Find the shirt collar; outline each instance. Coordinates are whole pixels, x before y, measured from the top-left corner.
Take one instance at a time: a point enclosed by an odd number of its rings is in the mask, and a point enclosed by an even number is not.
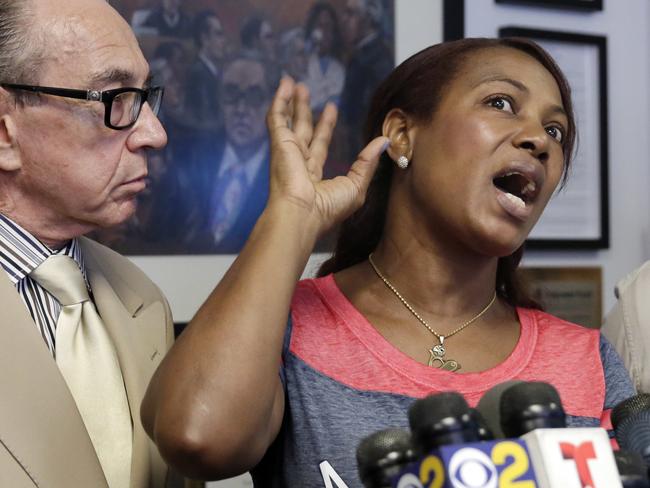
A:
[[[175,27],[180,21],[181,14],[178,12],[170,14],[166,12],[163,12],[163,17],[168,27]]]
[[[251,185],[255,178],[258,174],[267,157],[268,151],[268,141],[264,141],[253,155],[248,159],[244,161],[239,159],[234,149],[230,143],[226,143],[219,173],[219,178],[226,174],[231,167],[239,165],[243,167],[246,175],[246,180],[248,185]]]
[[[359,41],[356,47],[358,50],[374,41],[378,36],[378,33],[374,32],[372,32]]]
[[[217,66],[204,52],[200,52],[198,56],[198,57],[204,64],[211,73],[212,73],[214,77],[218,77],[219,71]]]
[[[79,241],[75,238],[69,241],[59,250],[53,250],[18,224],[0,213],[0,264],[14,285],[23,279],[51,255],[58,254],[66,255],[74,259],[79,266],[87,282],[86,273]]]

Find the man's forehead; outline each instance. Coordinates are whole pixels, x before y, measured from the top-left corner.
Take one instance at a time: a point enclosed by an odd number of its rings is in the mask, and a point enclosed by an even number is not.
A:
[[[234,60],[228,65],[223,74],[223,83],[234,83],[245,86],[258,85],[263,85],[264,83],[265,75],[264,68],[261,63],[254,60],[242,59]]]
[[[74,76],[87,82],[104,81],[112,76],[117,81],[142,81],[148,72],[148,65],[130,28],[117,12],[102,0],[70,0],[80,8],[77,12],[60,15],[68,11],[68,7],[62,7],[60,12],[50,12],[53,2],[46,1],[50,6],[42,5],[41,11],[37,13],[37,22],[45,15],[52,14],[39,25],[40,29],[48,41],[46,60],[50,61],[49,71],[51,75]]]

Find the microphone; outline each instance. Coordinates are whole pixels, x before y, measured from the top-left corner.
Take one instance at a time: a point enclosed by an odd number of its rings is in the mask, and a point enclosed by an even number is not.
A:
[[[638,453],[622,450],[614,451],[614,455],[621,482],[624,488],[650,488],[650,482],[648,478],[648,471],[643,459]]]
[[[526,442],[537,477],[539,488],[567,487],[586,488],[613,488],[622,486],[616,466],[607,432],[601,428],[566,428],[566,415],[562,406],[559,394],[552,385],[541,382],[525,382],[506,389],[501,398],[501,420],[503,431],[507,436],[518,436]]]
[[[463,396],[455,392],[446,392],[427,396],[414,402],[408,410],[408,417],[414,444],[418,453],[423,454],[437,447],[450,444],[458,444],[480,440],[479,427],[475,414],[469,407]]]
[[[414,443],[421,453],[419,460],[405,468],[393,483],[393,487],[406,488],[429,486],[461,488],[495,488],[499,486],[514,486],[548,488],[622,488],[607,432],[601,428],[566,428],[566,416],[557,391],[550,385],[538,382],[516,382],[496,388],[481,406],[488,425],[493,425],[496,416],[505,435],[516,436],[523,434],[522,438],[477,442],[476,417],[453,394],[435,395],[415,404],[409,412],[409,420],[412,426]],[[499,414],[489,417],[484,413],[491,404],[492,411]],[[425,405],[434,405],[435,415],[426,409]],[[418,414],[431,417],[434,421],[423,421]]]
[[[566,427],[566,416],[562,406],[559,394],[552,385],[542,382],[521,382],[504,390],[500,402],[500,409],[501,427],[506,437],[519,437],[533,430],[543,428],[561,428]]]
[[[359,476],[365,488],[390,488],[392,479],[409,463],[416,459],[411,440],[411,436],[407,431],[400,429],[386,429],[374,433],[364,438],[358,446],[356,453],[357,463]]]
[[[495,438],[502,438],[506,437],[501,426],[501,398],[504,392],[509,388],[523,382],[520,380],[510,380],[494,386],[484,393],[477,405],[476,409],[483,417],[489,429],[493,434]]]
[[[476,410],[470,408],[460,393],[448,392],[429,396],[413,403],[409,411],[409,422],[411,426],[413,441],[420,456],[419,462],[406,467],[394,481],[393,486],[401,488],[418,488],[425,486],[464,488],[473,488],[505,486],[507,482],[520,483],[523,488],[536,480],[524,441],[518,440],[504,440],[494,441],[492,432],[485,426],[483,416]]]
[[[621,402],[612,411],[611,421],[614,427],[616,439],[621,447],[625,449],[639,454],[643,459],[647,467],[650,466],[650,394],[642,393],[629,398]]]
[[[490,428],[487,423],[484,417],[478,410],[474,408],[470,408],[471,413],[475,418],[477,423],[478,433],[478,437],[480,441],[485,441],[494,440],[495,436]]]

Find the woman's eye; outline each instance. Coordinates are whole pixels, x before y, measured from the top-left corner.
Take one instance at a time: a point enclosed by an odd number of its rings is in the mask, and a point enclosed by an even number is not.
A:
[[[546,132],[558,142],[562,142],[564,137],[563,130],[555,126],[551,126],[546,128]]]
[[[503,97],[494,97],[488,101],[488,105],[501,111],[505,111],[509,112],[514,113],[514,110],[511,103],[507,98]]]

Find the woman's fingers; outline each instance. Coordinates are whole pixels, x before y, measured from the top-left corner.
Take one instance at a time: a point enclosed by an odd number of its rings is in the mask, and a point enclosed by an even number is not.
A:
[[[334,104],[328,103],[322,113],[313,134],[310,147],[310,157],[307,164],[309,171],[313,174],[315,179],[319,180],[322,176],[323,166],[327,157],[329,146],[331,141],[337,118],[337,110]]]
[[[281,80],[268,112],[267,119],[267,125],[272,136],[279,130],[289,128],[291,119],[292,107],[291,107],[295,89],[295,82],[289,77],[283,77]]]
[[[360,152],[356,160],[352,165],[347,175],[350,180],[354,183],[358,190],[358,196],[361,200],[365,199],[365,195],[373,175],[376,169],[381,155],[389,145],[390,141],[387,137],[382,136],[374,139]]]
[[[320,214],[325,217],[322,223],[325,227],[338,220],[363,202],[368,187],[378,163],[379,157],[388,145],[388,137],[379,137],[370,142],[359,154],[358,158],[352,165],[346,177],[341,176],[328,181],[321,181],[323,168],[328,152],[337,118],[337,108],[332,104],[327,104],[315,128],[310,110],[308,89],[303,85],[294,83],[290,78],[283,78],[271,105],[267,119],[272,141],[274,157],[280,164],[275,167],[276,182],[277,188],[281,188],[283,193],[291,196],[293,201],[305,202],[305,208],[309,208],[317,197]]]
[[[293,116],[292,125],[296,138],[302,149],[306,159],[308,156],[308,150],[313,134],[313,122],[308,89],[304,84],[299,83],[295,86],[293,101]]]

